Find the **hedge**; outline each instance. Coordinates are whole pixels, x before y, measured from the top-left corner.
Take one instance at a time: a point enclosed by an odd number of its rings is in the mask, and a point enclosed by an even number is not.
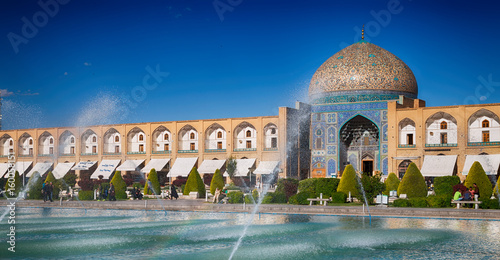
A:
[[[127,199],[127,195],[125,191],[126,191],[127,186],[125,182],[122,178],[121,173],[120,171],[117,171],[114,175],[111,181],[111,182],[114,186],[115,192],[115,198],[118,199]]]
[[[411,207],[426,208],[428,205],[426,198],[410,198],[409,200]]]
[[[308,192],[315,193],[316,187],[316,182],[320,179],[318,178],[309,178],[307,179],[306,179],[299,181],[298,191],[301,192]]]
[[[500,203],[498,199],[481,199],[482,203],[478,205],[481,207],[479,208],[486,209],[500,209]]]
[[[350,191],[352,197],[356,197],[358,194],[358,190],[356,187],[357,183],[357,179],[356,173],[352,165],[348,164],[345,168],[339,183],[338,185],[337,192],[342,192],[348,195]]]
[[[157,173],[155,169],[153,167],[150,171],[150,172],[148,175],[147,180],[145,183],[144,190],[144,194],[150,195],[157,194],[155,195],[160,195],[161,193],[160,183],[159,182]]]
[[[286,203],[290,197],[296,194],[298,189],[299,182],[297,179],[289,178],[282,178],[284,179],[279,179],[277,185],[276,192],[284,193],[286,196],[286,201],[283,203]]]
[[[86,191],[79,191],[78,194],[78,199],[81,200],[93,200],[94,198],[94,192],[92,190],[88,190]]]
[[[442,177],[438,177],[434,178],[434,190],[436,195],[448,195],[452,196],[454,194],[453,187],[458,184],[460,183],[460,178],[457,176],[444,176]]]
[[[480,198],[490,198],[493,192],[492,185],[489,179],[480,163],[476,161],[476,162],[473,163],[467,176],[464,185],[468,188],[473,187],[473,184],[476,183],[479,189],[479,194]]]
[[[244,198],[243,192],[239,191],[232,191],[234,192],[230,192],[227,194],[228,198],[228,202],[233,204],[238,203],[243,203],[243,196]]]
[[[390,173],[384,183],[385,183],[386,187],[383,193],[383,195],[387,195],[388,196],[390,195],[390,191],[394,191],[393,190],[397,191],[398,187],[399,187],[400,181],[398,177],[397,177],[395,173]]]
[[[316,195],[312,192],[308,191],[302,191],[297,194],[290,197],[289,202],[290,204],[299,205],[308,205],[309,203],[310,202],[306,199],[309,198],[314,198],[315,196]]]
[[[221,191],[224,187],[224,182],[222,174],[221,174],[219,169],[216,169],[216,170],[212,178],[210,185],[210,192],[213,196],[214,195],[217,188]]]
[[[410,163],[409,167],[408,167],[404,176],[399,186],[398,191],[398,196],[402,194],[406,194],[408,198],[427,197],[427,186],[423,176],[420,171],[414,163]]]
[[[318,180],[317,178],[315,190],[316,196],[320,196],[321,192],[323,195],[323,197],[331,197],[333,193],[336,193],[338,186],[340,182],[340,179],[334,178],[319,178]]]
[[[263,199],[262,204],[275,204],[273,203],[283,204],[287,203],[286,194],[282,192],[268,192]]]
[[[347,199],[347,195],[345,193],[341,192],[335,192],[331,195],[332,201],[332,203],[345,203]]]
[[[427,203],[429,206],[430,207],[435,208],[439,208],[450,207],[451,205],[452,196],[450,195],[432,195],[425,198],[427,199]]]
[[[395,201],[394,199],[393,206],[396,207],[410,207],[411,205],[408,199],[396,199]]]

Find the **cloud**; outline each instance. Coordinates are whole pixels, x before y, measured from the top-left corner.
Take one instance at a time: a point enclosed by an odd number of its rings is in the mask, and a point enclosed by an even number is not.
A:
[[[2,97],[6,97],[14,95],[15,94],[11,91],[6,90],[8,89],[0,89],[0,96]]]
[[[84,62],[84,65],[87,66],[91,66],[92,64],[88,62]]]
[[[23,96],[32,96],[39,95],[39,93],[37,92],[31,92],[31,91],[29,88],[27,91],[21,92],[19,89],[16,93],[16,95]]]
[[[65,77],[67,74],[68,76],[68,72],[64,72]]]

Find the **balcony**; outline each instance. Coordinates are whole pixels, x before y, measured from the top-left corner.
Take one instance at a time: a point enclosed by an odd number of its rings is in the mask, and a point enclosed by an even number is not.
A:
[[[446,143],[444,144],[425,144],[425,147],[457,147],[457,143]]]
[[[97,153],[81,153],[81,156],[96,156],[99,154]]]
[[[278,148],[276,147],[274,148],[264,148],[264,151],[278,151]]]
[[[240,149],[235,149],[232,151],[236,152],[240,152],[251,151],[255,151],[258,149],[254,148],[238,148]]]
[[[496,146],[500,145],[500,142],[468,142],[468,146]]]
[[[417,146],[415,145],[410,145],[404,144],[400,144],[399,143],[398,148],[414,148]]]
[[[30,154],[25,155],[21,154],[17,156],[20,157],[34,157],[32,156],[34,155]]]
[[[178,153],[198,153],[198,150],[178,150]]]
[[[66,153],[68,154],[64,153],[59,155],[64,157],[65,156],[75,156],[75,154],[73,153]]]
[[[140,151],[136,152],[127,152],[127,155],[144,154],[146,154],[146,152],[144,151],[140,152]]]
[[[55,156],[53,154],[38,154],[38,157],[48,157]]]
[[[215,153],[222,152],[226,152],[226,149],[205,149],[205,153]]]
[[[102,154],[106,156],[115,155],[121,155],[121,152],[117,153],[112,153],[106,152]]]
[[[165,150],[167,151],[152,151],[152,154],[169,154],[172,152],[169,150]]]

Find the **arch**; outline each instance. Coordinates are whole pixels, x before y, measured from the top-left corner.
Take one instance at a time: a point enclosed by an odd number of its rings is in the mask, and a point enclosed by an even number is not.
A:
[[[257,145],[257,131],[255,127],[251,124],[245,121],[239,124],[235,127],[233,132],[234,134],[234,145],[233,145],[235,150],[243,149],[246,150],[252,150],[256,149]]]
[[[409,160],[403,160],[398,166],[398,174],[399,179],[401,179],[403,178],[406,171],[411,162],[413,161]]]
[[[60,135],[59,140],[59,148],[60,154],[68,155],[72,155],[75,154],[75,136],[71,131],[67,130],[66,130]]]
[[[121,149],[120,134],[115,128],[109,128],[105,133],[103,137],[103,151],[104,153],[113,154],[117,154],[121,153]]]
[[[474,143],[481,142],[500,142],[500,119],[496,114],[489,110],[483,108],[478,110],[471,115],[468,120],[468,142]]]
[[[399,145],[415,145],[416,137],[416,125],[414,121],[412,119],[408,118],[404,118],[404,119],[400,121],[398,125],[399,133]]]
[[[214,123],[208,127],[205,131],[205,148],[211,150],[225,150],[227,143],[226,138],[227,136],[225,128],[221,126],[221,125],[217,123]]]
[[[0,155],[5,156],[9,155],[14,153],[14,143],[13,139],[10,135],[6,134],[4,134],[0,139]]]
[[[18,146],[19,155],[29,156],[34,154],[34,145],[33,138],[29,134],[25,132],[19,137]]]
[[[40,135],[38,142],[38,153],[42,155],[50,155],[54,154],[54,140],[53,136],[49,132],[45,131]]]
[[[268,123],[264,128],[264,148],[269,149],[277,149],[278,147],[278,130],[277,126],[273,123]]]
[[[145,133],[142,129],[138,127],[134,127],[128,132],[127,137],[127,146],[128,152],[133,153],[145,153],[146,149],[146,146]]]
[[[171,131],[163,125],[159,125],[153,132],[152,137],[152,147],[153,153],[166,153],[170,151],[171,151],[172,147],[171,148],[172,136]]]
[[[440,146],[447,145],[445,146],[453,145],[457,144],[458,137],[457,128],[457,120],[453,116],[448,113],[440,111],[434,114],[426,119],[426,145],[436,146]]]
[[[86,129],[81,136],[81,153],[84,154],[97,154],[98,152],[98,137],[96,133],[92,130],[90,129]]]
[[[433,124],[434,124],[437,122],[441,123],[445,119],[448,125],[451,121],[456,127],[457,121],[453,116],[448,113],[444,112],[437,112],[427,118],[426,123],[426,127],[428,128]]]
[[[192,126],[188,124],[187,124],[180,129],[178,135],[179,146],[178,149],[181,150],[186,150],[197,151],[198,149],[198,133],[196,129]]]

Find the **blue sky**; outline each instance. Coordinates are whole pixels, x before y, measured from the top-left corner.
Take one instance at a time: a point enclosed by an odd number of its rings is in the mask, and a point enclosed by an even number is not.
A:
[[[296,100],[307,101],[307,90],[312,75],[321,64],[342,48],[357,41],[358,28],[366,23],[367,39],[399,57],[414,71],[419,87],[419,96],[431,106],[500,102],[500,54],[498,47],[499,4],[494,1],[355,1],[285,1],[235,0],[197,1],[115,1],[41,0],[49,5],[48,12],[35,1],[4,0],[0,2],[0,83],[3,97],[2,112],[4,129],[183,120],[276,115],[280,106],[293,106]],[[33,25],[36,31],[30,31],[25,21]]]

